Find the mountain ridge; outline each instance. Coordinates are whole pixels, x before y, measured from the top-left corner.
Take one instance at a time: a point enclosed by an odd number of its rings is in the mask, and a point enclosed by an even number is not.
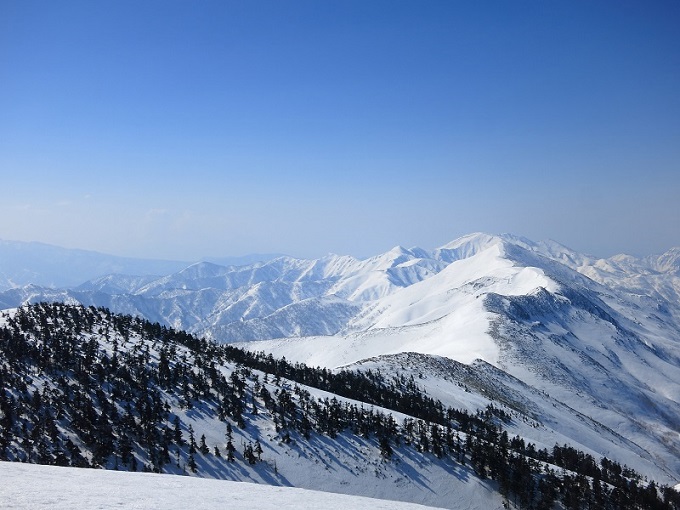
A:
[[[238,324],[237,330],[230,331],[229,324],[251,319],[266,323],[269,313],[304,299],[334,295],[346,300],[348,309],[355,303],[367,303],[381,299],[436,275],[453,262],[467,259],[494,246],[502,246],[512,263],[533,267],[551,264],[555,278],[572,280],[584,276],[604,286],[624,280],[629,284],[627,291],[635,290],[642,277],[649,290],[669,302],[680,295],[680,281],[673,275],[679,249],[672,249],[661,256],[633,259],[621,267],[620,258],[598,259],[579,254],[553,241],[536,242],[509,234],[494,235],[474,233],[455,240],[431,252],[418,248],[406,249],[398,246],[385,253],[364,259],[348,256],[332,255],[312,260],[283,257],[244,266],[221,266],[206,262],[193,263],[174,273],[154,279],[150,276],[135,277],[111,274],[72,287],[69,298],[87,304],[106,305],[127,313],[139,313],[145,317],[212,337],[218,329],[221,341],[239,341],[256,339],[242,336],[247,329]],[[173,300],[179,299],[182,290],[187,298],[191,291],[201,292],[209,288],[215,289],[214,299],[201,307],[213,307],[209,317],[222,317],[218,323],[188,317],[183,321],[181,314],[171,321],[166,310],[174,307]],[[271,312],[258,316],[240,316],[235,311],[246,307],[238,303],[240,299],[252,299],[245,290],[267,282],[280,282],[275,301],[262,308]],[[6,307],[15,306],[21,302],[36,300],[41,291],[34,286],[23,291],[21,287],[15,287],[11,293],[0,293],[0,302]],[[43,292],[44,298],[69,292],[56,292],[50,289]],[[339,321],[334,329],[338,332],[352,325]],[[660,273],[651,267],[664,267],[668,272]],[[117,298],[101,300],[101,293]],[[523,258],[513,257],[513,252],[524,254]],[[536,257],[543,257],[543,262],[536,262]],[[674,278],[669,285],[667,274]],[[269,298],[263,297],[259,301],[266,302]],[[301,316],[297,319],[302,322],[306,319]],[[127,299],[127,305],[120,304]]]

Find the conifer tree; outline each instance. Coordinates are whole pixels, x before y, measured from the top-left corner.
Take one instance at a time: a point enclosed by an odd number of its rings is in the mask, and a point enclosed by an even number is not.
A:
[[[194,432],[193,428],[191,424],[189,424],[189,453],[194,455],[197,451],[197,445],[195,441]]]
[[[393,450],[386,436],[382,436],[380,439],[379,444],[382,457],[391,458],[392,454],[393,454]]]
[[[209,454],[209,449],[206,443],[206,441],[205,434],[202,434],[200,441],[199,451],[204,455]]]
[[[179,416],[175,416],[173,420],[173,441],[178,445],[184,444],[184,440],[183,440],[180,422]]]
[[[227,460],[230,462],[234,462],[235,458],[234,454],[235,452],[235,448],[231,440],[230,439],[227,443],[226,447],[227,455]]]
[[[259,461],[261,460],[261,456],[263,452],[263,450],[258,438],[255,443],[254,451],[257,456],[257,460]]]
[[[197,465],[194,457],[194,453],[190,453],[188,459],[188,466],[190,470],[194,473],[198,472],[197,471]]]

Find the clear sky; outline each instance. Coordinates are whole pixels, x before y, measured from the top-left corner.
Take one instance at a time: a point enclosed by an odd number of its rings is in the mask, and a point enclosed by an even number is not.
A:
[[[552,238],[577,250],[601,256],[657,253],[680,244],[680,1],[515,0],[479,1],[320,0],[298,1],[0,0],[0,239],[32,240],[123,255],[190,260],[206,257],[275,251],[308,258],[334,252],[368,257],[398,245],[434,248],[470,232],[512,233],[536,240]]]

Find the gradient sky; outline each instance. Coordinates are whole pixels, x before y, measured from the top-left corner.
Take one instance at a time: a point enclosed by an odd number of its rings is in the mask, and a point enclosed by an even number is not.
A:
[[[184,1],[104,0],[66,1],[0,0],[0,239],[43,242],[122,255],[185,260],[259,252],[281,252],[306,258],[335,253],[369,256],[398,245],[434,248],[470,232],[512,233],[536,240],[552,238],[577,250],[601,256],[660,253],[680,242],[680,1],[394,1]]]

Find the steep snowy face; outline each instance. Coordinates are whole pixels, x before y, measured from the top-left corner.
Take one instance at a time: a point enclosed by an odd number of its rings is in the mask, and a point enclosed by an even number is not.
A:
[[[365,304],[358,314],[349,320],[338,337],[326,341],[316,338],[283,340],[261,344],[262,348],[275,348],[282,356],[311,356],[304,361],[332,366],[342,365],[370,357],[408,351],[445,356],[468,364],[478,358],[496,365],[499,361],[500,349],[496,340],[489,333],[497,314],[486,306],[485,297],[491,295],[512,296],[530,294],[539,290],[557,292],[560,286],[542,267],[520,265],[517,260],[536,256],[498,238],[472,250],[464,250],[469,256],[457,260],[429,278],[396,290],[384,297]],[[544,258],[538,258],[549,268],[553,262]],[[576,273],[571,278],[584,278]]]
[[[484,309],[479,297],[492,292],[496,292],[508,295],[525,294],[539,287],[557,289],[557,284],[546,276],[542,269],[534,267],[520,267],[506,257],[506,246],[501,242],[496,242],[483,249],[475,250],[474,254],[451,263],[444,269],[432,277],[396,291],[372,305],[359,317],[348,326],[352,331],[386,328],[393,328],[427,323],[450,317],[454,323],[457,316],[464,322],[463,317],[484,316]]]
[[[650,310],[642,301],[637,304],[617,298],[617,307],[609,306],[611,295],[601,295],[588,288],[563,287],[558,294],[542,291],[530,295],[516,296],[488,295],[485,302],[488,309],[496,314],[491,333],[501,349],[499,367],[535,388],[539,388],[578,412],[594,418],[602,425],[626,438],[671,473],[680,474],[680,450],[678,446],[680,419],[680,355],[677,342],[680,332],[672,323],[660,321],[649,314]]]
[[[442,270],[445,264],[430,258],[428,254],[423,250],[416,248],[410,250],[400,247],[396,247],[386,253],[360,261],[355,260],[354,264],[345,266],[343,273],[335,273],[335,282],[329,293],[346,299],[353,302],[362,302],[373,301],[384,297],[399,289],[428,278]]]
[[[457,239],[433,251],[433,258],[448,263],[467,258],[473,256],[477,253],[502,242],[501,237],[482,233],[473,233]]]

